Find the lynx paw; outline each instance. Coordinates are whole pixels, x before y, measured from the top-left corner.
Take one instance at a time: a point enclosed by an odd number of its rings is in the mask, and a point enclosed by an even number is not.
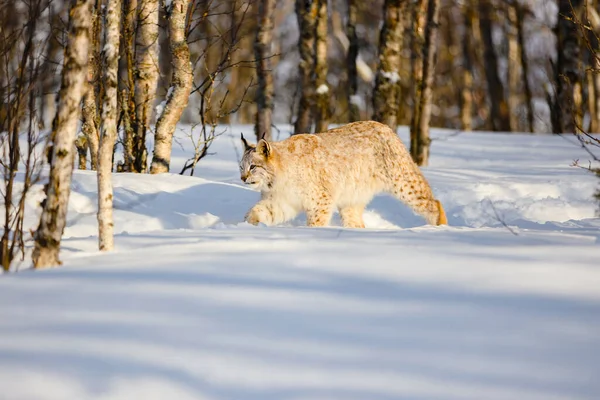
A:
[[[253,225],[257,225],[260,223],[267,225],[269,225],[272,219],[270,215],[267,210],[266,210],[261,207],[254,207],[250,210],[249,210],[245,217],[245,221]]]

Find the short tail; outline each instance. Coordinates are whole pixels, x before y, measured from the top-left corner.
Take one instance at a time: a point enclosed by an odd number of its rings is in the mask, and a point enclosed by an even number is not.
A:
[[[437,225],[447,225],[448,223],[446,215],[443,207],[440,201],[439,200],[435,200],[438,208],[439,214],[438,220],[437,221]]]

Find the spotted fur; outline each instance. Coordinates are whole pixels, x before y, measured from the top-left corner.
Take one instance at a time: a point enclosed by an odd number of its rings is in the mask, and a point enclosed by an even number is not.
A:
[[[292,219],[300,212],[306,212],[308,226],[329,226],[333,211],[337,209],[345,227],[364,228],[363,210],[376,194],[388,192],[409,206],[430,224],[435,225],[448,224],[441,202],[434,198],[431,188],[419,168],[413,161],[397,134],[386,125],[373,121],[362,121],[353,123],[318,134],[299,134],[278,142],[268,142],[262,139],[255,145],[250,144],[242,137],[244,152],[240,165],[241,181],[261,191],[261,200],[247,212],[245,220],[252,224],[275,225]]]

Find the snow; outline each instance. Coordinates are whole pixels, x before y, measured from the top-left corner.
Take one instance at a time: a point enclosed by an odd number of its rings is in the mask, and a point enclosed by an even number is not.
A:
[[[600,226],[592,196],[598,185],[597,178],[570,163],[588,159],[574,139],[554,136],[487,133],[461,133],[433,129],[431,166],[422,169],[447,210],[450,227],[431,227],[394,199],[380,195],[368,206],[365,230],[342,229],[337,215],[332,228],[306,228],[304,216],[278,227],[251,226],[242,222],[244,214],[260,196],[240,183],[237,161],[241,150],[238,134],[253,137],[251,126],[232,126],[210,147],[213,154],[199,162],[197,176],[114,174],[115,252],[102,254],[97,251],[94,172],[76,170],[62,251],[63,267],[44,271],[21,270],[0,278],[0,385],[3,399],[138,399],[370,399],[596,399],[600,390],[597,373],[600,369]],[[172,171],[178,171],[194,149],[174,146]],[[26,227],[36,227],[39,196],[29,202]],[[408,130],[401,128],[401,138],[408,143]],[[281,125],[282,139],[292,127]]]
[[[329,92],[329,89],[327,85],[326,84],[322,84],[316,89],[316,93],[321,95]]]
[[[349,101],[350,99],[350,103],[357,106],[358,108],[362,110],[365,106],[362,96],[358,95],[351,95]]]
[[[400,77],[397,71],[381,71],[382,76],[387,79],[393,84],[394,84],[400,81]]]

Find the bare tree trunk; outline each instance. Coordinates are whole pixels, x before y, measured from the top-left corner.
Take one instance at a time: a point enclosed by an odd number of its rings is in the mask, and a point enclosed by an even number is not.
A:
[[[145,172],[147,168],[146,134],[149,129],[157,87],[159,75],[158,52],[159,18],[159,7],[158,0],[140,0],[138,17],[136,49],[136,64],[138,76],[135,87],[135,97],[137,130],[133,145],[135,161],[134,172]]]
[[[315,49],[315,59],[314,68],[316,93],[315,106],[315,132],[323,132],[328,129],[330,113],[329,106],[330,95],[331,96],[329,87],[327,83],[327,75],[328,71],[327,58],[328,15],[327,8],[327,0],[318,0],[318,11],[316,28]]]
[[[472,33],[473,27],[473,15],[474,11],[472,6],[468,0],[464,6],[464,34],[462,42],[462,55],[463,59],[462,72],[461,109],[460,116],[462,131],[472,131],[473,86],[473,65],[471,52],[473,47]]]
[[[523,29],[525,11],[524,6],[517,2],[515,3],[516,11],[517,33],[520,52],[520,57],[524,90],[527,115],[527,128],[529,132],[534,132],[534,119],[533,96],[529,81],[529,64],[526,51]]]
[[[506,22],[507,28],[506,34],[508,42],[508,60],[507,73],[509,122],[511,131],[519,131],[518,109],[520,102],[520,90],[519,85],[521,81],[520,73],[522,64],[520,60],[519,42],[518,31],[517,2],[505,4],[508,17]]]
[[[157,121],[154,148],[154,152],[151,169],[152,174],[169,172],[173,137],[177,123],[188,103],[192,85],[193,77],[190,59],[190,54],[187,42],[186,21],[187,12],[190,4],[190,0],[173,0],[168,16],[169,43],[172,61],[172,81],[163,110]]]
[[[81,102],[86,86],[89,40],[89,33],[91,22],[91,6],[92,0],[75,0],[70,11],[70,25],[68,41],[64,57],[61,88],[59,95],[58,112],[53,123],[52,144],[50,151],[50,172],[49,183],[45,186],[46,198],[44,202],[39,226],[35,235],[35,243],[32,257],[34,266],[38,268],[54,266],[60,264],[59,257],[60,242],[65,227],[71,180],[73,168],[76,131],[81,108]]]
[[[479,0],[479,23],[484,49],[485,72],[486,76],[488,93],[491,104],[491,115],[492,129],[496,131],[510,131],[510,126],[509,111],[505,96],[504,88],[499,76],[497,56],[494,47],[492,36],[492,22],[491,15],[493,11],[491,0]]]
[[[416,147],[411,149],[411,154],[418,166],[425,166],[428,164],[430,143],[429,128],[431,112],[435,66],[436,62],[437,46],[437,35],[439,23],[439,0],[428,0],[427,15],[427,22],[425,28],[425,42],[423,48],[423,86],[419,101],[420,105],[419,128],[417,135]]]
[[[558,18],[556,30],[557,34],[557,103],[558,107],[557,112],[557,125],[558,133],[574,133],[578,132],[577,125],[577,121],[580,111],[577,102],[578,93],[581,91],[582,73],[579,66],[580,50],[577,27],[573,20],[575,16],[574,9],[578,10],[581,5],[581,0],[559,0]]]
[[[134,59],[135,51],[135,33],[137,10],[137,0],[124,0],[123,5],[124,20],[123,23],[123,52],[125,56],[125,70],[126,78],[124,84],[126,88],[121,91],[121,104],[123,119],[123,171],[128,172],[136,171],[135,164],[134,145],[137,128],[135,100],[134,98],[135,86],[134,71],[135,73],[135,63]]]
[[[80,134],[77,138],[75,144],[77,150],[78,156],[78,170],[87,170],[87,164],[88,142],[87,138],[84,134]]]
[[[411,73],[412,99],[412,113],[410,131],[410,149],[417,148],[418,144],[418,136],[420,116],[420,100],[423,82],[423,58],[422,60],[424,41],[424,34],[427,0],[417,0],[411,4],[412,9],[411,12],[413,16],[412,20],[411,39]]]
[[[113,150],[117,135],[117,120],[118,110],[117,106],[118,88],[118,71],[119,52],[121,9],[121,0],[111,0],[108,4],[105,22],[104,71],[105,98],[102,110],[102,122],[98,162],[97,182],[98,186],[98,207],[99,251],[110,251],[114,248],[113,226],[113,198],[112,175],[112,162]]]
[[[356,34],[357,12],[357,0],[348,0],[348,17],[346,27],[346,35],[349,40],[349,43],[347,55],[348,81],[348,96],[347,101],[349,109],[349,122],[357,121],[360,120],[360,112],[357,98],[358,94],[357,63],[356,65],[359,50],[357,32]]]
[[[83,119],[82,132],[86,136],[87,147],[89,147],[90,155],[91,169],[96,171],[98,163],[99,135],[99,130],[97,125],[98,115],[97,105],[95,93],[95,86],[99,79],[98,72],[101,69],[96,65],[100,63],[99,54],[101,18],[100,13],[100,1],[96,0],[92,12],[92,27],[90,33],[90,47],[89,51],[87,83],[88,87],[84,96],[82,114]]]
[[[590,126],[589,131],[595,133],[600,133],[600,14],[597,0],[587,0],[586,8],[588,21],[591,28],[588,34],[590,49],[590,70],[588,73],[590,120]]]
[[[397,126],[397,117],[399,106],[399,98],[398,94],[400,90],[398,69],[401,64],[401,53],[403,42],[403,14],[406,8],[406,2],[403,0],[386,0],[384,4],[384,23],[380,34],[379,45],[379,67],[377,72],[375,86],[373,96],[373,119],[388,125],[396,132]]]
[[[273,105],[273,79],[272,68],[270,59],[271,55],[270,49],[273,41],[273,22],[276,0],[261,0],[259,5],[257,33],[254,45],[255,56],[257,61],[258,86],[256,102],[257,108],[255,131],[257,141],[263,138],[267,140],[271,140],[272,136],[271,132]]]
[[[296,0],[295,6],[300,33],[299,44],[300,60],[299,65],[300,87],[300,97],[297,118],[295,122],[294,133],[310,133],[313,121],[312,117],[314,86],[313,88],[314,81],[312,76],[314,61],[314,54],[316,18],[318,9],[318,0]]]

